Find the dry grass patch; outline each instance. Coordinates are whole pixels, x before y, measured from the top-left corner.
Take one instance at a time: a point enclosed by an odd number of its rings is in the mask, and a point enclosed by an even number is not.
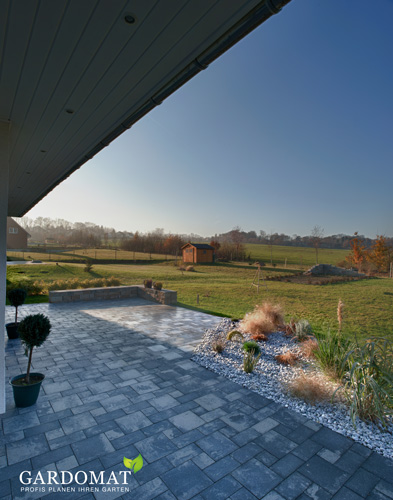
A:
[[[256,334],[251,336],[251,339],[258,342],[263,341],[267,341],[268,339],[268,337],[264,334]]]
[[[271,333],[281,327],[284,321],[283,312],[281,306],[272,304],[268,302],[266,302],[260,305],[255,306],[254,310],[246,315],[240,324],[241,331],[255,335],[263,334],[264,335]]]
[[[311,404],[315,404],[319,402],[327,402],[331,400],[336,387],[330,380],[320,374],[313,373],[312,375],[309,373],[303,373],[286,385],[288,391],[290,395],[303,400]]]
[[[318,348],[318,344],[316,340],[314,339],[309,339],[301,343],[300,347],[302,355],[308,359],[315,358],[315,352]]]
[[[298,355],[290,351],[286,351],[286,352],[280,355],[275,356],[276,361],[281,364],[285,365],[289,365],[291,366],[295,365],[298,360]]]

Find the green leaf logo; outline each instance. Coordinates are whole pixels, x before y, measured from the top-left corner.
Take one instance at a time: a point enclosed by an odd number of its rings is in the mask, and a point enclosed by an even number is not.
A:
[[[123,458],[123,462],[126,467],[130,469],[135,473],[141,469],[142,469],[143,465],[143,459],[140,453],[134,460],[131,460],[125,457]]]

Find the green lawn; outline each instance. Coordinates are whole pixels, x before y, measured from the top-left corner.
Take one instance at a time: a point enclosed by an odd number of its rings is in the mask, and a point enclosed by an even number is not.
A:
[[[122,284],[142,284],[144,279],[149,278],[163,282],[165,288],[177,290],[179,304],[215,314],[239,318],[252,309],[257,304],[267,300],[280,303],[284,307],[287,321],[292,317],[308,319],[314,328],[320,328],[328,324],[336,327],[336,308],[340,297],[345,304],[345,327],[351,334],[357,333],[362,337],[373,335],[387,336],[393,339],[393,324],[392,320],[393,300],[393,280],[385,278],[325,285],[310,285],[281,282],[267,282],[268,290],[262,288],[258,295],[256,288],[251,286],[256,270],[252,265],[235,263],[195,266],[196,272],[181,272],[170,262],[155,264],[120,264],[94,265],[92,272],[86,273],[82,264],[8,266],[8,280],[17,281],[26,279],[47,281],[56,279],[109,277],[114,276],[120,279]],[[266,266],[263,270],[265,275],[272,275],[276,273],[291,272],[282,268]],[[47,300],[47,296],[28,299],[41,300]],[[199,305],[196,303],[199,294]]]
[[[256,260],[260,260],[270,265],[271,257],[271,250],[272,250],[272,263],[281,266],[285,266],[285,260],[287,260],[287,266],[300,268],[313,266],[316,262],[316,253],[315,248],[305,247],[277,246],[273,244],[272,249],[267,245],[251,244],[246,244],[245,247],[247,256],[250,252],[252,258]],[[320,263],[336,265],[339,262],[345,259],[349,252],[348,250],[334,249],[318,249],[318,262]]]

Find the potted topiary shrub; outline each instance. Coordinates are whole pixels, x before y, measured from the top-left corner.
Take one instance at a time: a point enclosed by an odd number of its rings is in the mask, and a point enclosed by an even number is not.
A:
[[[49,319],[43,314],[27,315],[19,324],[19,335],[25,348],[25,354],[28,358],[27,373],[12,378],[10,382],[13,388],[14,396],[14,400],[17,407],[27,407],[35,404],[38,397],[41,385],[45,375],[38,373],[30,373],[31,367],[33,348],[41,346],[45,341],[50,333],[51,327]]]
[[[18,307],[24,304],[27,294],[25,290],[20,288],[8,290],[7,297],[11,305],[15,307],[15,322],[6,324],[7,335],[9,339],[14,339],[18,338],[18,324],[17,320],[18,314]]]
[[[145,279],[144,282],[144,287],[147,288],[152,288],[153,282],[153,280],[151,279]]]
[[[156,290],[162,290],[162,286],[163,286],[162,282],[154,282],[153,284],[153,288]]]

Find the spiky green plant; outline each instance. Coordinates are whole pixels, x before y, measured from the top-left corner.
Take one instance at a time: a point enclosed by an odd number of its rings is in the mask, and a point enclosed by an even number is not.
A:
[[[318,364],[323,371],[328,374],[341,381],[348,368],[348,359],[347,354],[353,347],[353,343],[344,335],[336,331],[330,330],[322,332],[315,332],[315,336],[318,344],[317,348],[314,352],[315,357]]]
[[[245,352],[249,352],[253,351],[256,355],[260,354],[260,348],[256,341],[247,341],[245,343],[244,341],[242,348]]]
[[[258,362],[261,356],[260,352],[256,357],[255,353],[256,354],[254,349],[250,349],[252,350],[244,352],[243,365],[244,371],[247,373],[251,373],[254,369]]]
[[[297,341],[302,342],[311,337],[312,331],[310,323],[306,320],[302,319],[295,323],[293,334]]]
[[[350,415],[355,428],[357,419],[374,422],[386,429],[390,418],[393,414],[393,343],[385,338],[375,338],[368,340],[362,347],[358,344],[346,354],[346,358],[348,365],[348,370],[344,378],[344,382],[340,388],[350,410]]]

